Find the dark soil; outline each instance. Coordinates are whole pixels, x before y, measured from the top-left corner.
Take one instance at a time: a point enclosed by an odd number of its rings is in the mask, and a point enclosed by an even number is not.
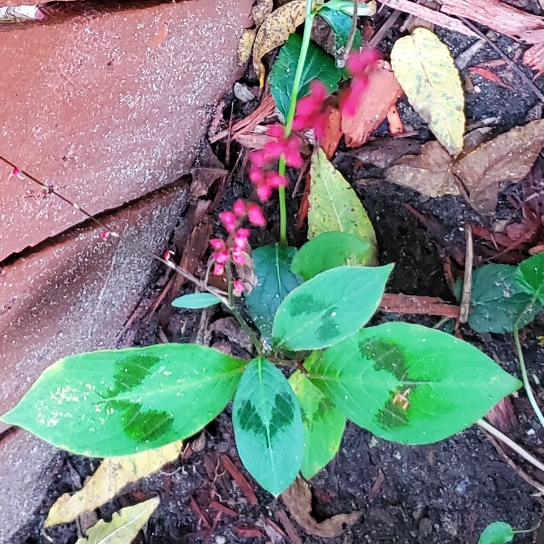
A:
[[[524,482],[504,463],[483,433],[473,427],[447,440],[426,446],[409,447],[381,440],[349,423],[338,456],[312,480],[313,514],[318,521],[335,514],[362,511],[362,518],[340,537],[328,540],[308,535],[293,521],[301,542],[335,544],[388,542],[392,543],[475,544],[482,530],[493,521],[506,521],[518,529],[532,528],[541,520],[542,500],[535,496],[535,489]],[[165,468],[161,472],[129,488],[123,495],[100,509],[99,516],[107,520],[117,508],[160,494],[162,503],[138,542],[166,544],[201,541],[220,543],[295,542],[271,527],[270,520],[286,532],[281,511],[288,511],[283,503],[263,490],[245,473],[236,454],[229,409],[205,429],[206,447]],[[446,262],[452,263],[447,248],[455,245],[464,254],[464,225],[468,222],[485,225],[497,218],[519,220],[519,213],[504,195],[495,217],[481,218],[459,198],[425,199],[420,195],[380,181],[381,171],[356,166],[352,159],[338,160],[338,167],[357,189],[376,229],[381,263],[397,263],[387,291],[454,299],[443,269]],[[479,90],[467,95],[468,124],[490,117],[496,118],[494,126],[502,130],[524,123],[537,100],[511,73],[505,71],[505,81],[515,86],[516,94],[482,79],[475,81]],[[202,332],[210,344],[232,340],[218,332],[209,333],[209,325],[224,315],[222,311],[182,312],[164,306],[138,338],[141,344],[158,342],[160,326],[170,341],[190,341]],[[65,454],[49,475],[52,489],[32,524],[13,537],[13,544],[48,543],[39,532],[49,507],[60,494],[75,490],[69,464],[84,478],[96,468],[97,462]],[[463,337],[500,362],[505,369],[519,376],[512,339],[509,335],[478,335],[463,327]],[[514,403],[520,423],[510,434],[534,453],[542,453],[542,432],[522,398]],[[544,324],[542,314],[525,332],[525,346],[530,374],[544,375],[544,346],[536,341]],[[227,453],[249,480],[258,498],[258,505],[252,505],[220,463],[220,456]],[[230,188],[218,207],[227,207],[238,195],[249,195],[250,187],[237,169]],[[441,239],[432,233],[405,207],[406,203],[443,226],[447,235]],[[74,543],[78,537],[75,524],[47,531],[54,543]],[[456,55],[467,47],[473,40],[437,31]],[[400,109],[405,122],[415,129],[425,128],[418,117],[405,102]],[[237,514],[218,517],[209,501],[217,501]],[[497,58],[494,52],[484,46],[471,63]],[[253,246],[275,241],[274,229],[253,241]],[[433,326],[439,318],[404,316],[408,320]],[[502,38],[497,42],[512,54],[516,44]],[[517,544],[533,542],[533,535],[515,536]],[[292,231],[290,239],[303,243],[304,233]],[[374,318],[378,322],[398,317],[380,314]],[[534,478],[544,481],[541,475],[522,465]],[[293,218],[299,205],[297,200],[290,204]],[[232,345],[234,351],[243,355],[243,348]],[[392,42],[389,34],[383,44]],[[522,189],[506,188],[511,193]],[[248,107],[237,104],[238,111]]]

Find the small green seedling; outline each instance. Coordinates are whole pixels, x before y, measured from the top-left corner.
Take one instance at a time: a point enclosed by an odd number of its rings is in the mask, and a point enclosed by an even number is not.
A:
[[[478,544],[506,544],[512,541],[516,534],[524,534],[533,532],[539,528],[537,527],[527,530],[514,530],[508,523],[502,522],[494,522],[489,525],[485,529],[478,540]]]

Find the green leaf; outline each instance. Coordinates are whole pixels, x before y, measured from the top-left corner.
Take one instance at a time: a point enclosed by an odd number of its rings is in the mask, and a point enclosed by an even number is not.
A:
[[[332,460],[339,449],[345,426],[345,417],[325,396],[321,391],[310,382],[300,371],[295,371],[288,380],[299,401],[304,431],[304,453],[301,472],[304,477],[309,480],[314,476]]]
[[[478,540],[478,544],[506,544],[512,541],[514,537],[514,532],[512,528],[509,524],[502,522],[494,522],[489,525],[485,529]]]
[[[448,151],[451,155],[456,156],[463,150],[463,137],[465,125],[464,110],[464,95],[459,74],[448,49],[429,29],[417,28],[411,34],[396,41],[391,52],[391,63],[393,71],[413,108],[423,117],[438,140]]]
[[[294,273],[299,275],[305,280],[309,280],[321,272],[343,265],[361,265],[367,263],[372,250],[367,242],[343,232],[323,232],[315,238],[304,244],[294,257],[290,268]]]
[[[518,269],[514,277],[516,284],[520,290],[530,295],[534,299],[540,302],[540,304],[544,304],[544,253],[540,253],[526,260],[519,264]]]
[[[226,355],[216,350],[202,346],[187,344],[168,344],[114,351],[100,351],[70,356],[60,360],[45,371],[15,408],[0,418],[5,422],[17,425],[60,448],[91,457],[107,457],[127,455],[159,447],[194,434],[220,413],[233,396],[246,362]]]
[[[351,1],[348,7],[351,11],[349,15],[337,9],[330,9],[330,5],[324,5],[318,14],[331,26],[335,36],[335,56],[337,57],[343,54],[349,38],[352,22],[353,5]],[[359,51],[362,44],[362,37],[360,31],[357,29],[354,37],[352,49]]]
[[[302,424],[299,403],[288,382],[281,372],[265,359],[259,358],[251,362],[244,373],[235,396],[233,406],[233,424],[238,451],[243,464],[261,486],[271,493],[277,496],[293,482],[300,470],[304,449]]]
[[[278,57],[272,68],[269,78],[270,88],[278,110],[285,120],[289,110],[296,68],[302,45],[302,38],[296,34],[292,34],[282,48]],[[341,78],[341,72],[337,69],[334,59],[321,50],[318,46],[310,42],[306,59],[303,69],[298,95],[299,99],[309,94],[309,85],[312,80],[317,79],[324,83],[331,93],[338,89],[338,84]]]
[[[291,262],[296,252],[296,248],[283,246],[279,244],[274,244],[260,247],[254,250],[252,255],[255,267],[255,273],[258,279],[258,284],[245,298],[247,309],[253,321],[266,341],[271,345],[272,339],[272,330],[274,318],[281,303],[290,292],[301,284],[303,280],[291,271]]]
[[[88,531],[85,538],[79,538],[76,544],[130,544],[135,538],[140,530],[149,519],[160,503],[159,497],[155,497],[144,502],[128,507],[123,508],[118,512],[114,513],[110,522],[100,520],[93,526]]]
[[[532,296],[521,289],[516,279],[518,272],[518,267],[508,265],[490,264],[474,270],[471,297],[471,311],[468,322],[472,329],[480,333],[490,332],[497,333],[513,332],[515,322],[520,318],[519,326],[522,327],[529,323],[542,308],[542,304],[538,301],[532,304]]]
[[[278,348],[295,351],[320,349],[337,343],[355,332],[367,322],[375,312],[382,297],[387,279],[393,268],[391,264],[383,267],[338,267],[321,273],[312,279],[304,283],[288,295],[278,309],[273,330],[274,345]]]
[[[397,322],[364,329],[323,352],[321,356],[305,364],[310,375],[310,379],[350,420],[380,437],[405,444],[424,444],[441,440],[466,428],[482,417],[501,399],[519,388],[520,382],[505,372],[486,355],[469,344],[443,332],[416,325]]]
[[[200,309],[209,307],[220,303],[221,302],[215,295],[207,293],[193,293],[176,298],[172,303],[173,307],[188,309]]]
[[[309,199],[310,208],[308,214],[308,238],[313,239],[323,232],[338,231],[353,235],[369,244],[370,248],[364,265],[375,265],[377,250],[374,229],[363,206],[354,191],[343,177],[328,160],[320,147],[312,157],[311,172],[311,183]]]

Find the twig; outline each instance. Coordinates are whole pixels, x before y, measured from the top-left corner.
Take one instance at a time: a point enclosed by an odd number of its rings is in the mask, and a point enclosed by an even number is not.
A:
[[[394,9],[386,20],[379,29],[370,40],[367,45],[371,48],[375,48],[379,43],[385,35],[389,29],[393,26],[401,14],[403,12],[397,9]]]
[[[534,457],[524,449],[497,429],[482,419],[480,419],[475,423],[480,427],[495,437],[508,446],[538,469],[544,472],[544,464]]]
[[[353,9],[351,25],[350,30],[344,51],[342,55],[337,59],[337,64],[338,68],[344,68],[345,64],[353,46],[354,41],[357,28],[358,12],[358,8],[359,0],[353,0]]]
[[[465,272],[460,309],[460,317],[459,319],[460,323],[466,323],[469,317],[472,285],[473,259],[473,243],[472,228],[470,224],[467,224],[465,228],[466,236]]]
[[[503,58],[510,68],[514,70],[520,77],[523,81],[544,104],[544,95],[536,86],[525,74],[517,64],[512,60],[492,41],[473,24],[464,17],[457,15],[456,17],[482,39],[483,39]]]

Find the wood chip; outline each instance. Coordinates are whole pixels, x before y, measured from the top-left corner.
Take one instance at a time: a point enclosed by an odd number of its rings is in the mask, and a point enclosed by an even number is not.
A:
[[[228,455],[224,454],[221,457],[221,461],[225,469],[227,470],[251,504],[254,505],[258,504],[257,498],[251,486],[247,480],[234,464]]]

